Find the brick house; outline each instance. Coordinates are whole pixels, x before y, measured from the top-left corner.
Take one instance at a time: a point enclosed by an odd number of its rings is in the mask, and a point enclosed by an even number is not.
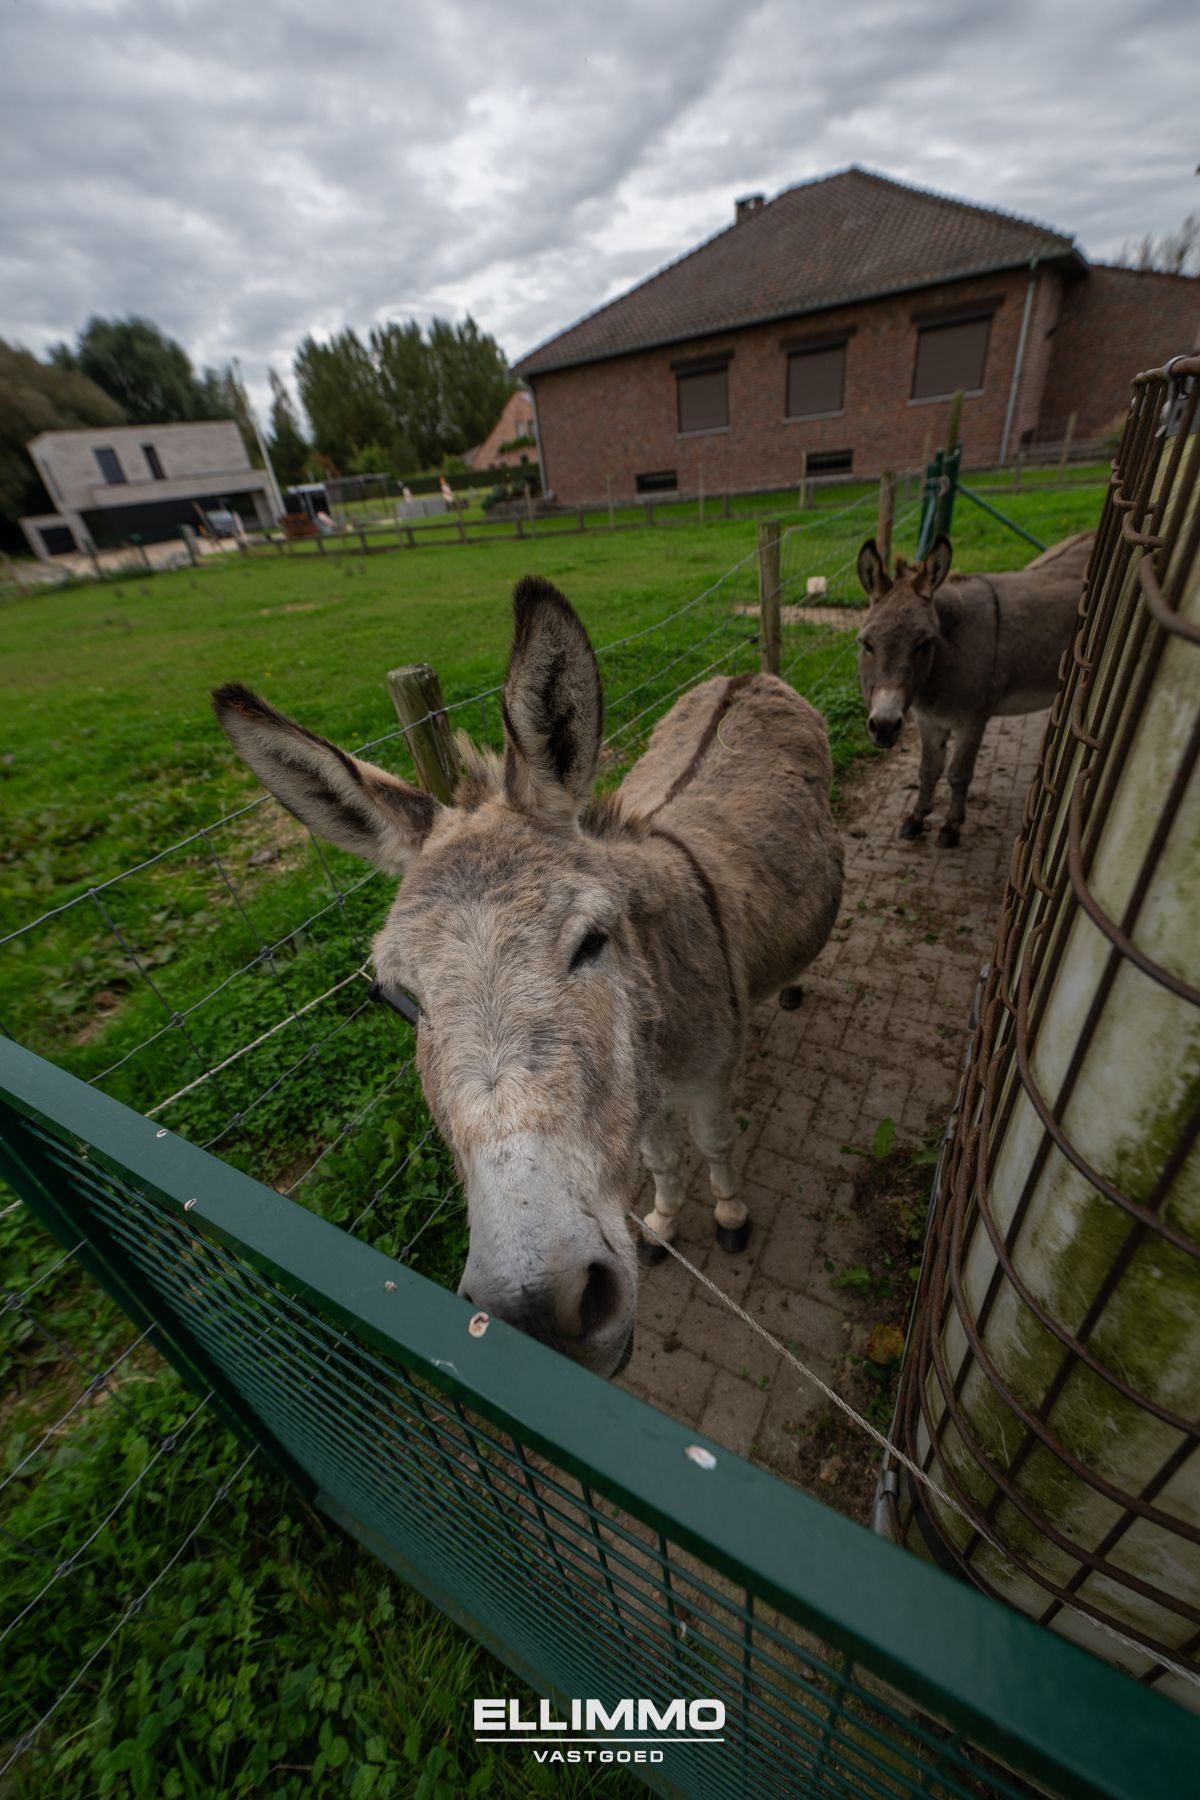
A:
[[[527,389],[517,388],[509,397],[498,419],[486,438],[477,446],[468,452],[465,459],[471,468],[479,470],[537,464],[535,429],[532,399]],[[502,449],[501,445],[516,445],[509,449]]]
[[[650,492],[749,489],[794,483],[806,451],[809,473],[873,474],[912,467],[943,441],[952,395],[964,391],[961,433],[967,463],[1001,463],[1022,446],[1059,439],[1073,409],[1079,438],[1097,438],[1125,410],[1131,374],[1194,346],[1200,315],[1200,280],[1091,266],[1070,238],[1045,226],[852,169],[787,190],[769,203],[760,194],[738,201],[733,225],[525,356],[514,370],[532,388],[544,489],[568,504]]]

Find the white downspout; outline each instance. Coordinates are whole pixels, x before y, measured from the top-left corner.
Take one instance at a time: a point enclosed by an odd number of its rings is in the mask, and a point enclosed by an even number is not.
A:
[[[1033,258],[1030,265],[1030,276],[1026,294],[999,456],[1001,466],[1007,461],[1009,443],[1014,419],[1034,294],[1037,283],[1037,259]]]
[[[536,394],[534,383],[530,380],[529,391],[537,450],[540,486],[543,499],[549,498],[549,493],[543,452],[542,435],[538,413]]]

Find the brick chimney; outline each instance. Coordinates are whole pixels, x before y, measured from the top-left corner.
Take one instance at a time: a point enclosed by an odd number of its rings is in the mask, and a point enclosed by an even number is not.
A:
[[[742,196],[735,200],[735,223],[740,223],[765,207],[766,203],[765,195],[761,193],[755,193]]]

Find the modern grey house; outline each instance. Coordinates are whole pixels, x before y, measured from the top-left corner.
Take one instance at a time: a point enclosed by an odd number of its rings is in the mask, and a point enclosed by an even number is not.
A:
[[[251,466],[237,425],[232,420],[45,432],[26,446],[57,512],[19,521],[33,552],[43,558],[79,549],[115,547],[137,537],[150,543],[178,536],[180,524],[201,527],[208,509],[237,511],[250,527],[275,523],[268,474]]]

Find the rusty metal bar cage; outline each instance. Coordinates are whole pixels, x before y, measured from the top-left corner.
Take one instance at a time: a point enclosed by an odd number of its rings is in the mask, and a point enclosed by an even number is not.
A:
[[[892,1437],[941,1491],[935,1494],[893,1460],[882,1481],[884,1531],[1193,1707],[1200,1668],[1200,1009],[1197,902],[1200,891],[1200,356],[1138,376],[1084,588],[1076,630],[1026,806],[974,1027],[953,1138],[943,1156]]]

